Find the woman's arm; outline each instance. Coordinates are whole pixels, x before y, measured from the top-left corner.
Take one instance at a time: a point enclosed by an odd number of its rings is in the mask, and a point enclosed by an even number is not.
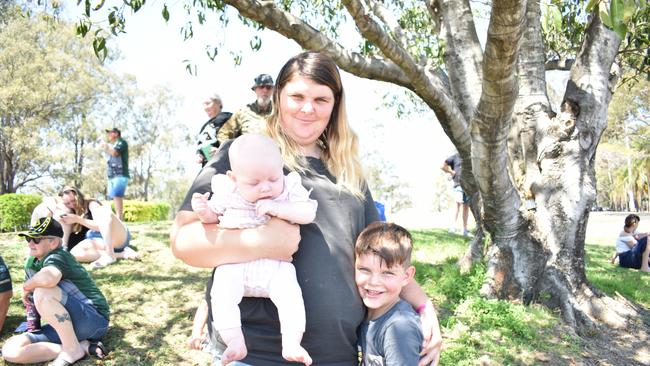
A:
[[[222,229],[216,224],[202,224],[195,213],[190,211],[178,211],[170,233],[170,242],[172,251],[175,256],[187,264],[195,267],[212,268],[224,264],[246,262],[262,258],[267,258],[290,261],[293,253],[297,250],[300,239],[299,226],[290,224],[284,220],[273,218],[265,224],[255,228],[247,229]]]
[[[437,365],[439,360],[442,343],[442,339],[438,320],[435,308],[430,300],[413,278],[409,283],[403,287],[399,297],[408,302],[415,309],[420,313],[422,329],[424,341],[419,366]]]

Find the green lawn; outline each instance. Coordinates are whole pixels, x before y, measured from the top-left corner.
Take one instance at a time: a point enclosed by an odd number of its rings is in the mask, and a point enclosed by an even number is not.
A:
[[[417,245],[414,255],[418,279],[438,307],[445,345],[440,365],[562,365],[583,362],[581,339],[572,335],[558,319],[557,314],[537,305],[526,306],[499,301],[486,300],[477,295],[485,274],[485,268],[479,264],[469,274],[461,275],[456,262],[467,246],[467,239],[441,230],[412,231]],[[193,313],[203,294],[204,283],[210,271],[190,268],[174,258],[168,246],[168,222],[147,224],[131,224],[130,229],[134,237],[133,243],[144,256],[141,262],[124,261],[92,273],[108,299],[112,310],[111,327],[104,341],[111,351],[108,358],[102,362],[92,360],[83,362],[78,365],[209,365],[209,357],[205,353],[187,350],[185,343],[190,331]],[[617,293],[650,309],[650,276],[631,270],[621,269],[609,263],[612,248],[604,240],[587,245],[587,273],[590,280],[609,295]],[[11,269],[15,292],[4,331],[0,335],[0,343],[10,336],[12,331],[25,317],[19,297],[23,276],[21,268],[26,245],[13,234],[0,234],[0,246],[2,255]]]

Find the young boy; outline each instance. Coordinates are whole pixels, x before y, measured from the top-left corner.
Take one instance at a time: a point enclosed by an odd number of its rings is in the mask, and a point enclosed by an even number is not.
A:
[[[367,308],[366,320],[359,326],[358,339],[361,351],[361,366],[380,365],[418,365],[422,348],[423,337],[418,316],[411,306],[399,297],[401,290],[415,274],[415,269],[410,262],[412,247],[412,238],[407,230],[397,224],[382,222],[373,222],[358,237],[355,247],[356,262],[355,267],[355,280],[360,295]]]

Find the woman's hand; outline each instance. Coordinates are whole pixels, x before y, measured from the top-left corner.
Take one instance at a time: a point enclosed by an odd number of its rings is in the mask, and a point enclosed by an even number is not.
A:
[[[422,357],[419,362],[419,366],[437,365],[439,361],[442,343],[442,339],[438,321],[434,306],[429,299],[429,301],[427,301],[424,309],[420,314],[421,323],[423,334],[423,349],[420,354]]]
[[[72,224],[80,222],[81,218],[81,217],[75,214],[69,213],[65,213],[60,215],[59,221],[60,221],[65,224]]]

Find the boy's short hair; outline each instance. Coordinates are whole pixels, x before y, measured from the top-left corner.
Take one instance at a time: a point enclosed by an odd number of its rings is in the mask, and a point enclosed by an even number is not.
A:
[[[640,218],[638,215],[634,214],[629,214],[625,219],[625,228],[630,227],[636,223],[640,222]]]
[[[380,257],[389,268],[395,265],[401,265],[405,267],[411,266],[412,237],[408,230],[396,224],[387,222],[376,221],[367,226],[361,233],[357,239],[355,246],[355,252],[356,256],[371,253]]]

